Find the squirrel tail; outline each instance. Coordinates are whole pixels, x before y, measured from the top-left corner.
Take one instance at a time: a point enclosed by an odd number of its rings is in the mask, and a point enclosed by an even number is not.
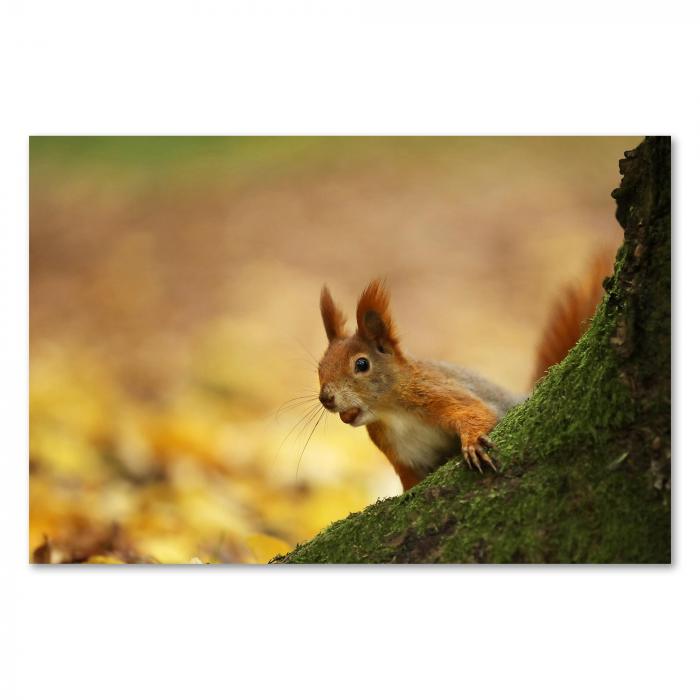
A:
[[[560,297],[553,305],[538,344],[532,383],[534,385],[545,373],[549,368],[563,360],[587,329],[603,294],[602,284],[605,277],[612,274],[615,250],[611,248],[600,252],[592,258],[587,271],[581,279],[563,289]]]

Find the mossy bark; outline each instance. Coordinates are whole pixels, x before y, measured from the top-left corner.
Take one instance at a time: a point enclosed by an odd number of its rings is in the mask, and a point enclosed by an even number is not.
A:
[[[511,410],[491,433],[503,472],[485,476],[466,470],[460,460],[453,460],[405,494],[379,502],[328,527],[325,531],[274,562],[302,563],[439,562],[671,562],[670,448],[671,444],[671,146],[669,137],[649,137],[620,161],[621,187],[612,193],[617,202],[617,219],[625,230],[624,242],[617,254],[614,276],[605,282],[606,294],[586,334],[562,363],[550,369],[528,400]]]

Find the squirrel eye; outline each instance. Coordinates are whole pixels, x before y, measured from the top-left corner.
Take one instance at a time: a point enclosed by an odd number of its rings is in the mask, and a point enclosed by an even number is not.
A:
[[[364,357],[359,357],[355,362],[355,372],[365,372],[369,370],[370,364],[368,359]]]

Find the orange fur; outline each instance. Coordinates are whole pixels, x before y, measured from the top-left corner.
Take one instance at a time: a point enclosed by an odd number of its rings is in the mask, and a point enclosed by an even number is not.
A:
[[[323,285],[320,300],[320,306],[322,318],[328,340],[331,341],[340,337],[345,337],[345,330],[346,318],[336,305],[327,286]]]
[[[543,376],[547,369],[563,360],[587,329],[603,293],[602,283],[604,278],[612,272],[612,261],[615,257],[611,249],[599,254],[593,258],[585,275],[578,283],[570,285],[563,290],[562,297],[552,307],[536,351],[536,359],[532,385]]]
[[[358,331],[358,335],[369,341],[373,341],[389,346],[397,357],[401,357],[399,341],[389,309],[389,294],[381,280],[375,279],[365,288],[359,299],[356,312]]]
[[[460,437],[463,445],[475,445],[479,436],[487,434],[497,424],[495,413],[491,410],[481,401],[470,396],[466,393],[459,395],[449,396],[444,400],[437,400],[431,401],[427,414],[436,424],[456,431]]]

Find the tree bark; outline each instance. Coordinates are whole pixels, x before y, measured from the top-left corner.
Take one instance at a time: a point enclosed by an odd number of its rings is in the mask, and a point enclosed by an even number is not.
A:
[[[490,476],[469,472],[459,460],[452,460],[404,495],[376,502],[361,513],[353,513],[274,562],[292,563],[453,562],[671,562],[671,145],[669,137],[649,137],[620,161],[621,185],[611,194],[617,202],[617,219],[625,230],[624,241],[617,254],[614,276],[604,282],[606,293],[586,334],[561,363],[550,369],[528,400],[511,410],[491,433],[503,471]]]

